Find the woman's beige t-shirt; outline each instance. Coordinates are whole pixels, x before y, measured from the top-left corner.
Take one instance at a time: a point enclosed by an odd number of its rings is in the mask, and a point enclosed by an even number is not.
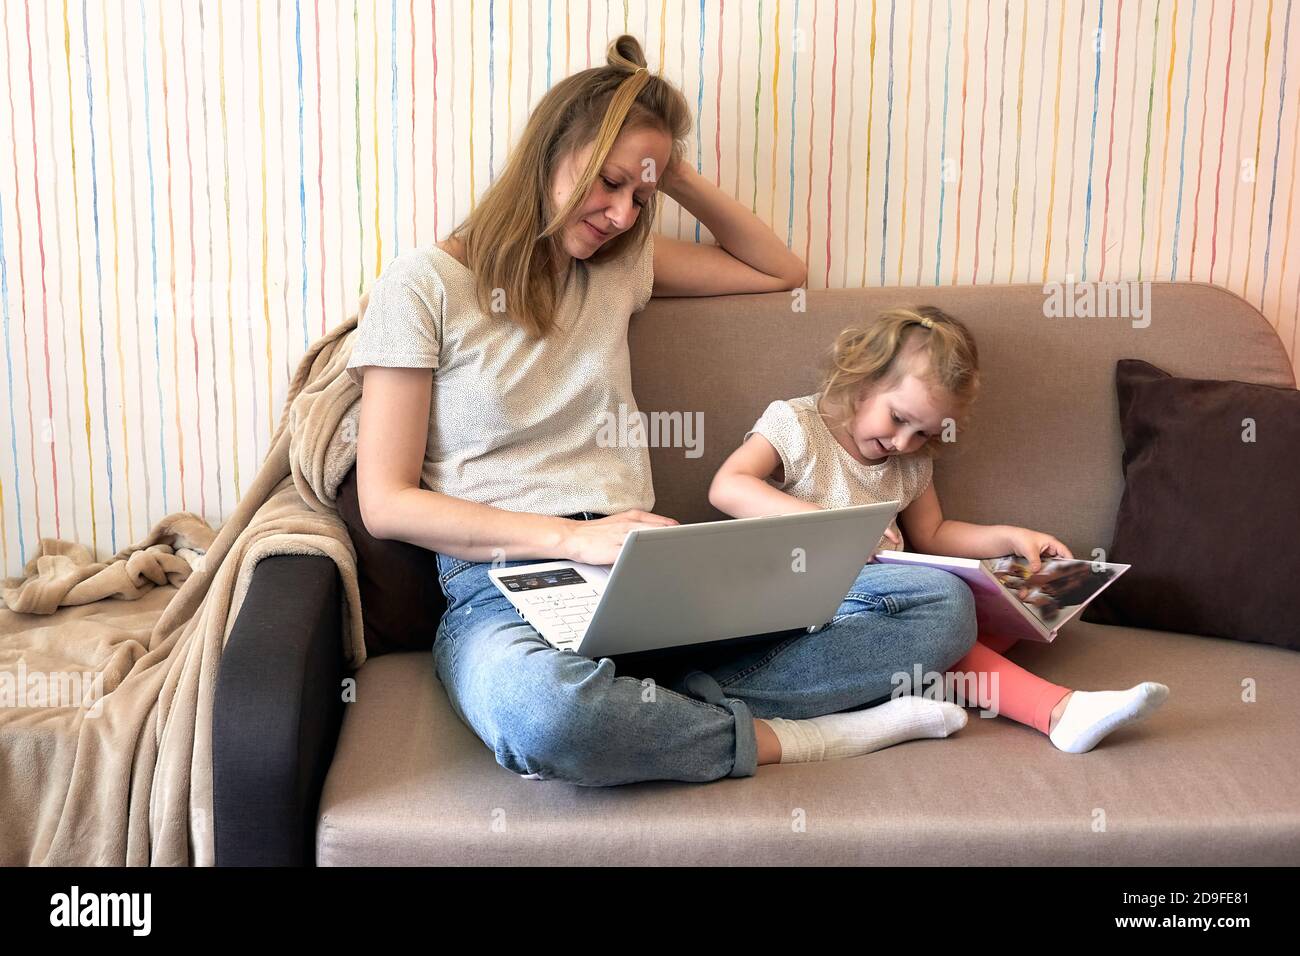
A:
[[[649,301],[653,280],[653,235],[638,253],[596,264],[575,260],[556,310],[556,328],[545,338],[533,339],[503,314],[483,312],[476,301],[473,273],[455,257],[435,245],[411,249],[394,259],[375,282],[355,336],[347,372],[362,387],[365,366],[433,369],[432,398],[422,485],[431,490],[508,510],[547,515],[566,515],[584,511],[612,514],[631,509],[652,510],[654,503],[649,454],[643,442],[610,441],[602,423],[635,420],[627,336],[629,319]]]
[[[900,512],[920,496],[931,484],[933,464],[930,458],[918,453],[890,456],[875,465],[864,464],[853,457],[832,434],[817,410],[817,395],[810,395],[788,400],[779,400],[771,403],[744,439],[755,433],[762,434],[777,450],[783,464],[784,480],[780,484],[770,479],[768,483],[795,497],[829,509],[898,500]],[[903,550],[906,543],[895,519],[890,526],[899,536],[900,544],[896,546],[882,536],[879,548]]]

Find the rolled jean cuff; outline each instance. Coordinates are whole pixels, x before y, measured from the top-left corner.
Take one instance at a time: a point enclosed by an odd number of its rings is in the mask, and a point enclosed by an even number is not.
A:
[[[757,773],[757,745],[753,716],[747,703],[739,698],[726,697],[716,679],[708,673],[697,670],[689,673],[684,679],[684,687],[693,694],[708,703],[725,707],[732,712],[735,725],[735,756],[732,769],[726,776],[735,777],[753,776]]]

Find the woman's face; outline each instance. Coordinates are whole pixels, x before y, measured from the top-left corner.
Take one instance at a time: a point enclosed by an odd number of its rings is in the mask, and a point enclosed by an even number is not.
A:
[[[585,260],[610,239],[635,225],[643,207],[653,200],[660,172],[666,168],[671,152],[671,139],[663,131],[647,128],[623,130],[614,142],[585,199],[562,228],[560,234],[563,247],[570,256]],[[567,201],[593,150],[594,143],[566,156],[557,169],[552,188],[552,209],[560,209]]]

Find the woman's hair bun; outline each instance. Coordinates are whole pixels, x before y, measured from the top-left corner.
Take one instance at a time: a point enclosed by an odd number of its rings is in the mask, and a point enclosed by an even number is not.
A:
[[[648,65],[640,42],[633,36],[629,34],[623,34],[612,41],[607,50],[607,62],[608,66],[622,67],[630,72]]]

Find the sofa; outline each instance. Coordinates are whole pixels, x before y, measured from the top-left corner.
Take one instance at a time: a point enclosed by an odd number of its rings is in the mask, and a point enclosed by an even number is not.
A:
[[[1047,679],[1078,689],[1126,688],[1147,678],[1168,684],[1171,698],[1149,719],[1117,731],[1088,755],[1060,753],[1040,733],[1003,718],[978,717],[950,739],[913,741],[865,756],[823,763],[761,766],[756,775],[701,784],[662,780],[601,789],[525,779],[498,765],[494,755],[453,712],[427,651],[383,654],[348,674],[340,658],[340,584],[334,564],[320,557],[276,556],[258,565],[222,658],[213,731],[216,857],[219,865],[806,864],[1250,865],[1300,863],[1300,654],[1287,648],[1205,636],[1072,621],[1052,645],[1020,642],[1007,655]],[[1179,376],[1295,387],[1294,374],[1277,334],[1253,305],[1211,284],[1151,283],[1149,326],[1122,318],[1047,317],[1043,287],[1034,285],[853,289],[652,301],[630,324],[634,386],[641,411],[704,412],[703,454],[689,458],[681,448],[651,448],[658,512],[689,523],[723,518],[706,500],[710,479],[770,400],[814,392],[822,356],[839,329],[886,306],[929,303],[960,317],[977,336],[984,385],[971,425],[936,461],[934,480],[947,518],[1026,526],[1056,534],[1080,558],[1109,547],[1124,484],[1115,383],[1116,360],[1137,357]],[[1240,687],[1247,676],[1259,682],[1258,700],[1244,703]]]

